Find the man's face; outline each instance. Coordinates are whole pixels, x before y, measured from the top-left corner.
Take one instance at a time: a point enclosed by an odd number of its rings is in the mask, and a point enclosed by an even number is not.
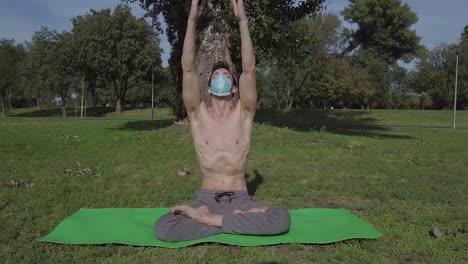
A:
[[[211,81],[212,81],[220,74],[222,74],[230,80],[233,84],[232,89],[232,93],[237,93],[237,88],[234,84],[233,76],[232,75],[228,70],[224,68],[220,68],[220,69],[215,70],[212,75],[210,81],[209,85],[210,85],[208,90],[209,94],[212,94],[211,85]]]

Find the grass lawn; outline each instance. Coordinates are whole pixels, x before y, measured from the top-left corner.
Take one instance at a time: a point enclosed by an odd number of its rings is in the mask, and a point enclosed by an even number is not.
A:
[[[376,240],[353,240],[327,245],[308,245],[294,244],[260,247],[240,247],[215,244],[205,244],[177,250],[119,245],[85,246],[59,245],[34,241],[55,228],[60,221],[82,208],[135,207],[166,207],[190,201],[201,182],[201,174],[196,159],[189,128],[172,126],[173,118],[168,109],[157,109],[155,123],[148,121],[150,110],[131,110],[119,116],[104,110],[96,114],[97,118],[83,120],[72,118],[40,117],[60,115],[60,110],[51,109],[40,112],[26,108],[0,121],[0,259],[2,263],[364,263],[468,263],[468,234],[461,231],[468,229],[468,111],[458,112],[460,130],[451,131],[451,112],[447,111],[259,111],[253,133],[252,148],[246,177],[258,200],[290,209],[313,207],[346,208],[376,227],[384,235]],[[181,177],[175,173],[187,164],[196,165],[192,175]],[[431,237],[430,233],[435,227],[448,234],[438,238]]]

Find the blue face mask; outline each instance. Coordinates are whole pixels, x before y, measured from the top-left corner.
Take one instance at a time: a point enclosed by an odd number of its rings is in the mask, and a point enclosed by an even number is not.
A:
[[[229,79],[223,74],[219,74],[216,78],[211,81],[211,89],[213,94],[217,96],[227,96],[231,95],[232,91],[232,81]]]

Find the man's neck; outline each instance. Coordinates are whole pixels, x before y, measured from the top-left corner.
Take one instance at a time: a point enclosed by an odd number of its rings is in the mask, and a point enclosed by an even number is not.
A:
[[[213,113],[216,120],[225,120],[227,117],[231,108],[231,100],[220,100],[213,98],[212,97],[213,107]]]

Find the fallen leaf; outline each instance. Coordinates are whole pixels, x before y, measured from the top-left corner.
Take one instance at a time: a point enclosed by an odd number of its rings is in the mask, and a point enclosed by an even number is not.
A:
[[[33,187],[35,185],[34,183],[23,180],[15,181],[16,180],[11,180],[9,184],[7,186],[9,187],[24,188],[28,189]]]
[[[437,228],[432,229],[431,231],[431,235],[435,237],[435,238],[439,238],[443,236],[444,234],[444,232],[440,230],[440,229],[436,227]]]
[[[185,164],[183,170],[189,174],[193,171],[194,166],[190,164]]]
[[[177,170],[176,175],[180,177],[182,177],[187,176],[187,172],[183,170]]]

